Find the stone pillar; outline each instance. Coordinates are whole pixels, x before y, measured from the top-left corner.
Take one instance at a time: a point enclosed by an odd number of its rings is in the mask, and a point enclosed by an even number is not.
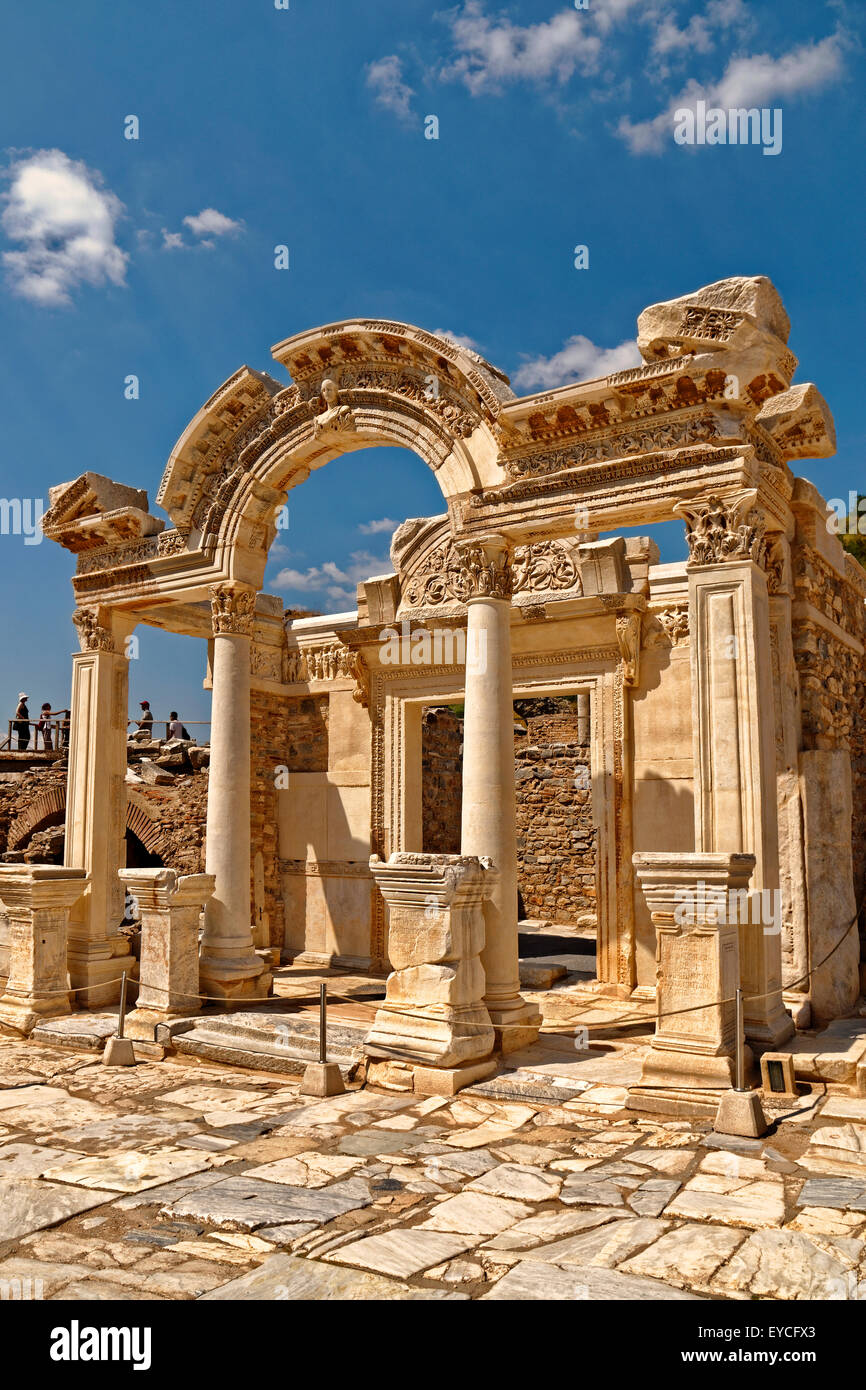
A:
[[[119,978],[123,970],[132,975],[136,967],[127,938],[117,933],[124,917],[124,898],[117,872],[126,864],[126,735],[128,715],[128,660],[123,646],[136,620],[110,609],[77,609],[73,617],[82,649],[73,658],[64,866],[85,871],[89,884],[69,917],[69,975],[74,988],[87,987],[77,998],[81,1007],[103,1007],[119,998]]]
[[[644,1062],[640,1085],[631,1094],[627,1108],[664,1113],[715,1115],[722,1091],[735,1084],[735,994],[739,981],[739,945],[736,906],[729,894],[746,892],[755,863],[754,856],[745,854],[701,853],[636,853],[632,860],[657,933],[657,1023],[651,1049]]]
[[[374,1061],[367,1078],[375,1081],[377,1058],[393,1059],[398,1065],[389,1067],[390,1073],[411,1072],[414,1090],[449,1095],[493,1072],[494,1031],[483,998],[485,982],[480,956],[484,941],[483,899],[495,887],[496,871],[476,857],[397,852],[386,862],[371,855],[370,871],[383,896],[388,914],[388,949],[393,971],[387,979],[385,1000],[366,1039],[366,1050]]]
[[[120,879],[137,903],[142,925],[139,992],[136,1009],[126,1018],[125,1031],[130,1037],[153,1040],[155,1025],[197,1013],[202,1005],[199,996],[199,918],[214,889],[214,878],[206,874],[181,876],[171,868],[121,870]]]
[[[262,958],[254,950],[251,917],[250,785],[250,650],[256,595],[253,589],[234,582],[211,587],[214,645],[212,671],[212,716],[206,834],[206,872],[214,878],[214,892],[206,907],[200,966],[201,995],[227,999],[242,997],[267,997],[273,980]]]
[[[27,1034],[45,1018],[68,1015],[71,1011],[67,965],[68,924],[70,909],[89,885],[85,870],[50,865],[4,866],[0,867],[0,900],[7,911],[9,923],[9,974],[0,1004],[0,1022]]]
[[[465,690],[461,854],[489,859],[497,871],[497,881],[484,903],[485,941],[482,959],[486,980],[485,1002],[496,1032],[497,1047],[504,1052],[515,1051],[537,1039],[540,1017],[519,993],[516,818],[513,697],[510,625],[512,582],[509,547],[503,536],[489,536],[478,541],[457,543],[463,562],[461,594],[468,608]]]
[[[774,709],[764,526],[763,516],[754,507],[754,491],[735,499],[708,498],[683,506],[689,545],[689,614],[695,765],[695,842],[698,852],[750,852],[755,858],[753,889],[765,893],[763,919],[743,922],[740,927],[740,961],[746,1036],[763,1048],[776,1048],[794,1033],[794,1025],[781,1000],[781,914],[776,909],[780,886]]]

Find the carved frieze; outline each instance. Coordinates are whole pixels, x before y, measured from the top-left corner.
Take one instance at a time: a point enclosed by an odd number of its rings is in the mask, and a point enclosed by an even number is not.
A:
[[[619,614],[616,619],[616,634],[619,650],[624,684],[628,686],[636,686],[639,678],[639,663],[641,640],[641,614],[637,612]]]
[[[556,540],[515,547],[513,554],[511,581],[511,592],[515,594],[527,593],[582,592],[575,548],[566,541]],[[449,540],[429,552],[421,566],[405,580],[404,595],[407,604],[413,608],[428,608],[451,602],[465,603],[468,597],[473,596],[472,581],[467,572],[465,558],[456,544]],[[472,562],[478,564],[478,556]]]
[[[671,420],[598,434],[566,448],[507,460],[504,466],[510,477],[515,479],[544,476],[588,464],[643,453],[669,450],[689,445],[704,443],[720,436],[719,423],[713,415],[703,415]]]
[[[689,634],[689,620],[687,603],[651,612],[650,626],[643,644],[647,647],[655,647],[665,645],[676,647],[688,640]]]

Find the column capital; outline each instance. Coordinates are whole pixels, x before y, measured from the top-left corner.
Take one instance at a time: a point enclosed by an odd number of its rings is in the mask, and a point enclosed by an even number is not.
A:
[[[454,548],[460,563],[458,584],[461,600],[465,602],[480,598],[510,600],[513,592],[513,578],[511,564],[513,546],[504,535],[492,534],[476,538],[455,540]]]
[[[100,623],[98,608],[76,608],[72,616],[73,623],[77,631],[81,652],[101,651],[111,653],[116,651],[113,634],[110,628]]]
[[[232,580],[224,583],[210,586],[212,621],[214,636],[233,635],[250,637],[252,633],[256,596],[255,589]]]
[[[764,512],[756,505],[758,495],[756,489],[748,489],[736,494],[723,496],[713,493],[679,502],[673,510],[685,520],[689,557],[686,568],[729,562],[752,561],[762,569],[766,568],[768,544]]]

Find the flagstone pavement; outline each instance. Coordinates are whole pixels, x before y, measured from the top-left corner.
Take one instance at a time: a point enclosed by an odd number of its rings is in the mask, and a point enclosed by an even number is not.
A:
[[[811,1109],[780,1116],[772,1134],[759,1141],[723,1139],[706,1122],[642,1117],[621,1107],[626,1093],[606,1084],[562,1104],[507,1102],[468,1091],[448,1100],[365,1088],[328,1101],[303,1098],[294,1079],[177,1059],[111,1070],[88,1054],[0,1037],[0,1297],[40,1297],[51,1300],[549,1299],[866,1299],[866,1100],[830,1094]]]

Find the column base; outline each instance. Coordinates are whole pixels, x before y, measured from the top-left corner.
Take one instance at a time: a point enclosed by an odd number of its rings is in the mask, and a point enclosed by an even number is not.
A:
[[[535,1006],[518,994],[510,1000],[492,1002],[486,998],[485,1002],[494,1030],[494,1051],[503,1055],[519,1051],[537,1042],[543,1017]]]
[[[487,1079],[497,1071],[497,1059],[491,1058],[452,1067],[437,1067],[402,1061],[368,1057],[365,1078],[367,1084],[394,1090],[413,1091],[419,1095],[450,1096],[457,1094],[461,1089]]]
[[[240,999],[265,999],[272,993],[273,976],[262,959],[256,953],[242,957],[224,958],[203,955],[200,960],[199,985],[202,1003]]]
[[[183,1019],[197,1016],[200,1010],[200,1006],[183,1009],[165,1009],[151,1008],[146,1006],[138,1006],[124,1018],[124,1034],[133,1040],[153,1043],[156,1037],[155,1030],[158,1025],[170,1025]]]
[[[77,1008],[91,1010],[100,1009],[119,1001],[120,995],[120,976],[126,971],[128,983],[138,979],[138,962],[132,954],[129,944],[124,937],[118,937],[106,942],[95,944],[93,948],[70,946],[67,957],[71,989],[77,991],[75,998]]]
[[[0,1023],[27,1036],[39,1024],[50,1018],[68,1016],[73,1012],[67,996],[50,995],[41,1000],[38,995],[29,995],[25,997],[11,995],[0,998]]]
[[[372,1027],[365,1040],[365,1050],[370,1057],[385,1057],[411,1065],[438,1069],[464,1066],[489,1057],[494,1046],[494,1033],[484,1006],[430,1006],[429,1011],[420,1006],[401,1009],[386,1003],[376,1014]]]
[[[735,1062],[734,1057],[653,1046],[644,1061],[639,1086],[631,1090],[626,1103],[626,1109],[678,1116],[697,1116],[703,1118],[715,1118],[722,1096],[735,1085]],[[747,1076],[752,1066],[752,1055],[746,1047],[745,1064]]]
[[[770,1050],[776,1050],[796,1033],[793,1019],[780,1002],[778,1010],[774,1012],[770,1018],[761,1020],[744,1019],[744,1035],[757,1054]]]

